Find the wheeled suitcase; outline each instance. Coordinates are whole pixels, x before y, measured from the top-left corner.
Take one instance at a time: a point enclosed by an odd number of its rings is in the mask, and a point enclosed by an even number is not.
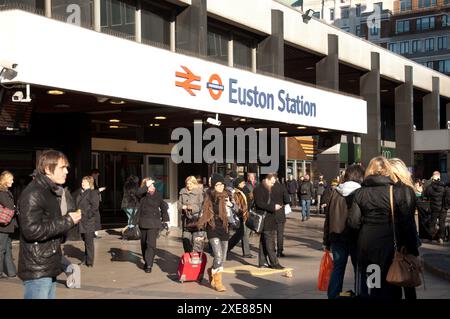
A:
[[[182,283],[186,281],[196,281],[201,282],[203,278],[205,269],[207,262],[207,255],[203,252],[194,252],[188,253],[189,252],[182,254],[178,267],[178,280]]]

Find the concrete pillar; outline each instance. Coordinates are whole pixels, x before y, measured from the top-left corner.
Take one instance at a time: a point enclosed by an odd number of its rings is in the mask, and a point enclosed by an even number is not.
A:
[[[94,30],[98,32],[101,32],[101,5],[100,0],[94,0]]]
[[[423,130],[436,130],[440,129],[440,114],[439,79],[438,77],[432,77],[432,92],[423,97]]]
[[[446,128],[449,129],[450,129],[450,103],[447,103],[446,106],[446,124],[447,122]]]
[[[368,130],[367,134],[362,134],[361,141],[361,161],[363,165],[367,165],[372,158],[381,154],[381,121],[380,114],[381,116],[380,107],[380,60],[379,53],[375,52],[371,52],[371,70],[360,78],[360,91],[361,95],[367,103],[367,126]]]
[[[275,75],[284,76],[284,44],[283,21],[283,12],[279,10],[272,10],[271,14],[271,28],[272,34],[258,44],[257,53],[257,70]]]
[[[338,36],[333,34],[328,34],[328,55],[318,62],[316,64],[316,82],[317,86],[332,89],[338,91],[339,89],[339,65]]]
[[[45,0],[45,16],[49,18],[51,18],[52,14],[52,0]]]
[[[136,4],[135,21],[135,41],[139,43],[143,42],[142,41],[142,33],[141,20],[142,22],[141,15],[142,5],[141,0],[137,0]]]
[[[175,52],[176,48],[176,18],[177,17],[173,16],[170,22],[170,36],[169,34],[170,42],[170,51]]]
[[[253,50],[251,51],[252,55],[252,59],[251,63],[252,63],[251,67],[251,71],[254,73],[258,72],[257,71],[257,49],[256,47],[251,49]]]
[[[192,0],[192,4],[179,14],[176,19],[176,49],[180,49],[201,56],[207,56],[207,0]]]
[[[395,88],[395,123],[396,157],[402,159],[408,167],[414,167],[414,152],[413,129],[413,71],[412,66],[405,66],[405,82]]]
[[[233,39],[233,34],[230,34],[230,37],[228,43],[228,66],[232,67],[234,66],[233,47],[234,44]]]

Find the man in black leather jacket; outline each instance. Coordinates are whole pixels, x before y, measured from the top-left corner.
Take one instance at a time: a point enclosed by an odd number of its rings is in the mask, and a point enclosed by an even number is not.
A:
[[[430,199],[431,205],[431,209],[432,217],[430,226],[430,230],[432,234],[436,234],[436,223],[439,218],[439,223],[438,240],[437,238],[438,243],[443,244],[445,236],[445,222],[447,213],[444,202],[445,196],[445,184],[442,183],[440,179],[440,172],[433,172],[432,181],[430,185],[424,189],[424,196]]]
[[[64,184],[67,176],[68,161],[65,155],[57,151],[51,150],[43,153],[38,161],[36,178],[27,186],[21,195],[18,204],[19,209],[20,241],[18,268],[18,276],[23,280],[25,288],[24,299],[55,299],[56,277],[63,271],[61,261],[62,255],[61,244],[64,234],[81,220],[81,212],[70,212],[66,215],[62,216],[59,198],[63,195],[62,188],[58,186]]]

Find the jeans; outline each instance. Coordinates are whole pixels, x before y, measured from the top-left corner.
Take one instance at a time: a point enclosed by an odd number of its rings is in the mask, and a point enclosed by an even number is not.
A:
[[[354,270],[355,276],[356,276],[356,248],[354,244],[342,242],[331,242],[331,250],[333,257],[333,267],[328,288],[328,298],[331,299],[336,298],[342,290],[346,267],[349,255],[350,255]]]
[[[24,294],[24,299],[55,299],[56,285],[56,278],[46,277],[30,280],[23,281],[25,287]]]
[[[124,210],[128,218],[128,228],[132,228],[136,225],[133,224],[134,219],[137,209],[133,208],[125,208]]]
[[[227,252],[228,248],[228,241],[222,241],[221,242],[219,238],[210,238],[209,241],[210,244],[212,249],[214,258],[213,260],[213,264],[212,268],[215,269],[219,269],[217,268],[223,267],[223,264],[226,259]]]
[[[301,202],[302,208],[302,222],[307,216],[309,219],[310,214],[310,210],[311,200],[303,200],[302,198]]]
[[[184,252],[202,252],[203,250],[204,243],[203,239],[199,239],[206,236],[204,231],[192,232],[187,231],[183,231],[182,233],[182,237]]]
[[[12,244],[10,234],[6,233],[1,233],[0,231],[0,274],[4,272],[5,272],[6,275],[11,277],[16,275],[16,269],[15,265],[13,261],[12,252]]]

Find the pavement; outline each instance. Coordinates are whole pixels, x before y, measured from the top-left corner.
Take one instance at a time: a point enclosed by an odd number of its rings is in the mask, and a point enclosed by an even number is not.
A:
[[[223,281],[227,291],[220,293],[212,289],[206,279],[201,282],[179,282],[176,274],[179,258],[183,252],[179,229],[172,228],[168,236],[161,235],[157,242],[158,250],[152,273],[144,273],[139,241],[125,241],[120,239],[120,228],[107,229],[100,232],[101,239],[95,239],[95,261],[93,269],[81,265],[81,288],[70,289],[65,286],[66,274],[61,274],[57,279],[57,290],[56,295],[58,299],[326,299],[326,293],[317,289],[317,276],[322,255],[323,215],[312,214],[311,219],[301,223],[300,213],[294,210],[287,218],[284,249],[285,257],[280,259],[280,263],[291,270],[292,277],[285,272],[257,268],[257,258],[243,258],[240,245],[236,246],[230,255],[230,260],[226,261]],[[425,279],[426,289],[417,288],[418,299],[447,299],[450,295],[450,283],[448,279],[448,270],[449,246],[446,242],[445,245],[425,244],[420,248],[426,263]],[[0,299],[23,299],[23,284],[19,278],[0,279]],[[63,247],[64,253],[72,263],[78,264],[84,258],[84,244],[80,241],[69,241]],[[343,291],[352,289],[353,281],[352,267],[349,262],[345,276]],[[250,236],[252,254],[258,256],[259,235]],[[19,243],[13,240],[13,256],[17,264]],[[212,263],[212,257],[208,254],[208,268]],[[434,271],[442,268],[442,272]]]

